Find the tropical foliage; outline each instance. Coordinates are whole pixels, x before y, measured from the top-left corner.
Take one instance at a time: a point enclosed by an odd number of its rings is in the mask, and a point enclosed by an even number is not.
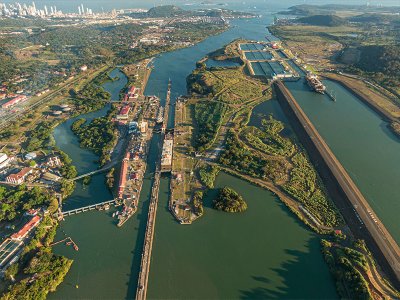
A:
[[[231,188],[227,187],[225,187],[221,189],[220,188],[217,198],[213,200],[213,207],[216,209],[221,210],[227,212],[244,212],[247,208],[247,204],[244,200],[241,195],[240,195],[235,191]]]

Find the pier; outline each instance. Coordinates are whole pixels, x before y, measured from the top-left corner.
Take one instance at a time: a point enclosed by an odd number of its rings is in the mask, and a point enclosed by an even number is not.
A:
[[[155,173],[154,180],[151,193],[151,197],[149,207],[147,223],[144,242],[142,254],[141,263],[138,281],[136,295],[136,299],[141,300],[146,299],[147,292],[148,278],[150,269],[151,255],[152,251],[152,247],[154,236],[157,209],[161,172],[157,169]]]
[[[400,286],[400,249],[395,241],[384,225],[379,219],[356,185],[352,180],[344,168],[335,156],[301,108],[293,96],[281,81],[276,81],[274,84],[279,102],[293,124],[294,129],[301,139],[303,144],[307,149],[312,160],[324,182],[335,203],[355,236],[365,240],[375,257],[386,273],[390,276],[397,287]]]
[[[65,216],[69,216],[85,212],[97,209],[100,209],[107,205],[115,204],[117,201],[117,199],[113,199],[113,200],[106,201],[99,203],[94,204],[78,208],[66,211],[60,213],[56,213],[55,216],[64,218]]]
[[[163,122],[162,131],[165,132],[167,127],[168,127],[169,112],[170,102],[171,92],[171,88],[172,84],[170,79],[168,85],[168,88],[165,105],[164,108],[164,115]]]

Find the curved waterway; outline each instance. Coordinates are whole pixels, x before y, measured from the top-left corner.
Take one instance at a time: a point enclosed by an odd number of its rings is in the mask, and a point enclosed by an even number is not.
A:
[[[149,298],[320,298],[337,298],[333,282],[320,252],[319,238],[299,222],[270,192],[225,174],[220,174],[217,180],[217,186],[232,185],[248,200],[249,210],[242,214],[229,214],[215,211],[206,206],[204,217],[194,224],[187,226],[177,224],[167,210],[169,178],[162,178],[148,291]],[[72,267],[65,280],[49,298],[56,299],[131,299],[135,297],[139,269],[155,158],[159,150],[157,146],[158,135],[154,137],[150,151],[147,170],[137,213],[121,228],[117,228],[111,216],[112,211],[104,212],[94,211],[68,217],[61,224],[56,239],[61,239],[64,235],[71,236],[79,247],[79,252],[60,244],[54,248],[55,252],[74,259]],[[235,20],[231,29],[217,36],[209,38],[193,47],[163,54],[155,59],[154,68],[145,91],[147,95],[156,94],[164,101],[167,89],[168,79],[172,80],[172,101],[179,95],[186,93],[186,77],[195,66],[195,62],[209,53],[239,37],[262,40],[267,33],[265,26],[272,21],[272,15],[260,19]],[[54,135],[58,146],[69,154],[80,173],[97,169],[97,157],[89,151],[79,148],[77,140],[70,129],[73,119],[57,126]],[[88,187],[82,187],[78,182],[76,191],[65,203],[65,208],[72,208],[112,198],[104,185],[104,174],[95,176]],[[88,119],[105,114],[108,108],[83,116]],[[105,85],[107,90],[115,86],[123,77],[118,75],[119,79]]]
[[[324,81],[328,89],[336,95],[337,102],[331,101],[328,96],[311,92],[302,80],[297,82],[291,82],[285,83],[293,95],[338,159],[346,169],[375,212],[398,243],[400,243],[400,224],[398,220],[398,213],[400,209],[400,203],[399,199],[400,191],[399,181],[400,177],[400,140],[389,130],[385,121],[364,103],[339,84],[328,80]]]

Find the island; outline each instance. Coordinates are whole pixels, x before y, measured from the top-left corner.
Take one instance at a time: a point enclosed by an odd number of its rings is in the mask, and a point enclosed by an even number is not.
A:
[[[243,212],[247,210],[247,204],[244,200],[242,196],[237,193],[236,191],[229,187],[225,187],[220,189],[219,189],[218,193],[217,198],[213,200],[213,206],[215,209],[223,211],[232,213]]]

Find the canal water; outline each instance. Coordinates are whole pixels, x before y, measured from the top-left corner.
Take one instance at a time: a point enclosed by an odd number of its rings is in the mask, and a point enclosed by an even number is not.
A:
[[[279,298],[337,298],[334,285],[320,252],[318,237],[300,223],[271,193],[222,173],[217,180],[217,186],[232,185],[247,199],[250,208],[244,214],[234,215],[214,211],[209,207],[210,197],[203,217],[197,222],[189,226],[183,226],[176,223],[167,209],[169,178],[162,178],[148,294],[150,298],[254,298],[258,297]],[[156,137],[152,142],[147,170],[137,213],[121,228],[117,228],[111,215],[113,211],[103,212],[94,211],[69,217],[61,224],[56,240],[70,235],[79,247],[79,252],[60,244],[54,248],[55,252],[74,259],[72,267],[65,280],[49,299],[134,299],[141,256],[155,158],[159,150]],[[155,66],[148,83],[145,93],[159,95],[165,101],[168,79],[172,79],[172,101],[179,95],[186,93],[186,77],[195,66],[195,62],[210,52],[239,37],[262,40],[267,32],[265,26],[273,20],[271,15],[259,19],[245,20],[235,20],[230,30],[218,36],[212,37],[193,47],[163,54],[154,61]],[[97,168],[97,157],[89,151],[79,148],[78,141],[69,128],[74,120],[69,120],[56,128],[54,135],[57,145],[72,158],[80,174]],[[93,177],[92,181],[86,188],[77,183],[77,189],[64,205],[67,209],[112,199],[104,183],[105,178],[102,174]],[[114,95],[118,94],[123,76],[118,75],[119,79],[109,83],[104,87]],[[105,114],[108,108],[82,116],[88,119]]]
[[[319,238],[304,227],[272,193],[222,172],[216,179],[216,188],[227,186],[233,187],[243,196],[248,205],[247,212],[236,214],[217,211],[211,208],[211,203],[216,194],[215,189],[207,195],[205,202],[205,213],[203,217],[191,225],[180,225],[174,220],[167,208],[168,190],[168,182],[164,180],[160,188],[160,198],[148,291],[148,299],[237,299],[241,298],[252,299],[260,298],[267,299],[277,298],[284,299],[309,299],[336,298],[336,292],[326,265],[320,253]]]
[[[400,243],[400,224],[397,219],[400,211],[400,187],[399,183],[400,175],[400,141],[387,127],[387,122],[383,121],[377,114],[339,84],[328,80],[324,81],[328,89],[336,95],[337,101],[333,102],[328,96],[311,92],[301,79],[297,82],[291,82],[285,83],[300,105],[341,163],[345,168],[376,213],[397,242]]]

